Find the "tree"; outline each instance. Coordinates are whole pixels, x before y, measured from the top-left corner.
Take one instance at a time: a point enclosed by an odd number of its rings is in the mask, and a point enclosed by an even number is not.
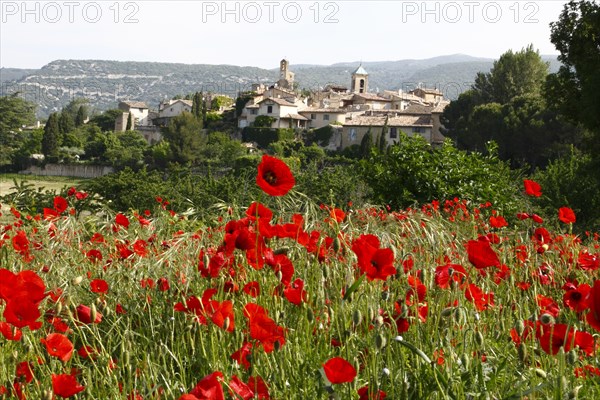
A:
[[[548,73],[548,64],[541,59],[538,51],[534,50],[531,44],[527,48],[515,53],[511,50],[504,53],[498,60],[494,62],[493,66],[489,73],[478,73],[475,80],[473,88],[482,102],[496,102],[502,104],[506,103],[516,96],[527,94],[540,94],[544,82]]]
[[[183,164],[190,163],[195,163],[198,159],[198,155],[201,149],[205,144],[207,140],[206,135],[202,133],[202,122],[189,112],[184,112],[178,116],[172,118],[168,126],[162,129],[162,133],[165,140],[169,142],[173,158],[173,161]]]
[[[86,108],[82,105],[81,105],[78,110],[75,119],[75,127],[79,127],[83,125],[87,116]]]
[[[572,121],[580,123],[600,136],[600,74],[597,69],[600,64],[599,38],[600,34],[600,4],[594,1],[586,0],[573,0],[565,5],[558,21],[551,23],[551,40],[560,54],[558,58],[562,65],[558,72],[549,76],[545,89],[546,100],[561,113]]]
[[[60,144],[60,133],[59,118],[58,113],[52,113],[49,117],[44,129],[44,134],[42,140],[42,152],[47,160],[50,162],[54,162],[58,161],[58,152]]]
[[[123,114],[123,111],[119,109],[109,109],[103,113],[95,116],[91,118],[90,123],[94,124],[99,127],[103,131],[108,131],[112,132],[115,128],[115,120]]]
[[[367,158],[371,155],[371,150],[374,146],[373,136],[371,132],[371,131],[370,127],[367,132],[364,136],[361,141],[360,148],[361,157],[363,158]]]
[[[59,119],[59,126],[60,132],[63,136],[64,135],[70,132],[75,128],[75,124],[73,119],[69,113],[64,111],[63,110],[60,114]]]
[[[128,113],[128,118],[126,126],[126,131],[128,131],[132,130],[133,124],[132,118],[132,114],[130,113]]]
[[[35,105],[21,98],[16,94],[9,96],[0,96],[0,167],[7,167],[13,164],[15,153],[21,147],[23,140],[22,136],[19,131],[23,125],[27,125],[33,123],[35,119]]]

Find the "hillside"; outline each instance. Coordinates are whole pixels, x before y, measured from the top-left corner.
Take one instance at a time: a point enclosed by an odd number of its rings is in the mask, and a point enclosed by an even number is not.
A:
[[[18,90],[25,94],[25,98],[38,104],[38,116],[42,119],[52,112],[59,110],[75,97],[86,97],[97,111],[116,107],[120,100],[138,100],[146,102],[152,108],[157,108],[159,101],[178,95],[199,91],[224,93],[235,97],[239,91],[249,90],[252,83],[260,82],[269,84],[277,80],[278,74],[277,67],[271,70],[246,66],[141,62],[128,62],[97,60],[56,60],[37,70],[25,70],[6,68],[1,69],[2,94],[7,94]],[[487,72],[492,66],[494,60],[457,54],[421,60],[408,59],[395,61],[363,62],[363,67],[370,73],[369,82],[370,90],[397,89],[409,90],[419,85],[440,88],[452,100],[471,85],[478,71]],[[300,88],[315,89],[331,84],[349,85],[351,73],[361,61],[337,63],[329,66],[300,64],[295,66],[292,59],[291,69],[295,72]],[[550,70],[557,70],[557,63],[554,57]]]

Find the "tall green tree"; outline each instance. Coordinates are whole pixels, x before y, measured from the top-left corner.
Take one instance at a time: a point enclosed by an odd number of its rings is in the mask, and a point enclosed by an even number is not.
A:
[[[48,161],[52,162],[56,162],[58,158],[60,143],[60,128],[59,117],[58,113],[51,113],[46,123],[44,130],[44,134],[42,140],[42,152]]]
[[[374,143],[373,136],[371,131],[370,127],[363,137],[361,141],[360,148],[361,157],[363,158],[367,158],[369,157],[371,153],[371,149],[375,148],[374,147]]]
[[[83,125],[87,117],[87,113],[86,108],[82,105],[81,105],[78,110],[74,121],[76,127],[79,127]]]
[[[547,102],[571,120],[582,124],[588,129],[595,133],[600,139],[600,2],[588,0],[572,0],[564,6],[558,21],[551,23],[551,40],[560,54],[558,58],[562,64],[558,72],[549,76],[545,89]],[[597,145],[596,150],[600,147],[595,139]]]
[[[168,126],[162,129],[163,137],[170,145],[173,161],[183,164],[191,163],[193,164],[198,161],[200,151],[207,141],[206,135],[202,131],[202,121],[190,113],[185,112],[173,118],[172,118]]]
[[[63,136],[64,135],[72,131],[75,127],[74,119],[72,117],[68,112],[62,111],[59,116],[59,124],[60,132]]]
[[[129,112],[126,127],[126,131],[128,131],[132,130],[133,123],[132,118],[132,114],[130,113]]]
[[[516,96],[528,94],[540,94],[544,82],[548,73],[548,64],[542,60],[538,51],[534,50],[531,44],[528,47],[517,52],[510,50],[501,55],[499,59],[495,61],[492,68],[489,73],[478,73],[475,80],[473,87],[479,98],[482,103],[495,102],[502,104],[506,103]]]
[[[0,96],[0,168],[10,168],[13,163],[15,154],[22,145],[23,138],[19,131],[22,126],[32,124],[35,120],[35,105],[18,97],[18,94],[7,96]]]

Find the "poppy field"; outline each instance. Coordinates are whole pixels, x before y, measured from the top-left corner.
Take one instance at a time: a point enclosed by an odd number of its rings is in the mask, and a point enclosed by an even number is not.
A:
[[[600,323],[599,237],[597,233],[574,234],[571,228],[577,217],[569,207],[559,208],[554,216],[537,216],[534,204],[544,190],[535,181],[525,180],[521,191],[533,208],[505,216],[490,203],[474,204],[462,199],[439,201],[400,211],[315,204],[294,190],[294,177],[283,161],[264,155],[257,171],[256,183],[264,193],[245,207],[223,207],[202,221],[170,209],[168,199],[156,197],[156,210],[75,212],[91,195],[74,187],[45,207],[43,214],[29,215],[11,207],[0,221],[0,399],[299,399],[570,399],[600,396],[600,371],[597,352]]]

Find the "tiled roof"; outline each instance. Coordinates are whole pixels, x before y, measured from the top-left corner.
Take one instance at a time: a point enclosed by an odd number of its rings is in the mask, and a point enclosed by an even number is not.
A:
[[[363,65],[359,65],[359,66],[353,73],[353,74],[357,74],[368,75],[367,71],[361,66]]]
[[[400,113],[405,114],[427,114],[427,115],[431,114],[432,110],[433,110],[433,106],[431,106],[420,104],[411,103],[407,108],[403,110],[399,110]]]
[[[346,110],[339,108],[312,108],[308,107],[298,111],[300,113],[329,113],[333,114],[340,113],[346,113]]]
[[[440,101],[433,109],[431,112],[434,113],[442,113],[444,110],[450,103],[449,101]]]
[[[364,98],[365,100],[378,101],[385,102],[389,102],[392,100],[383,97],[377,94],[371,93],[358,93],[353,95],[357,97]]]
[[[299,114],[288,114],[280,118],[285,119],[290,119],[307,121],[309,119]]]
[[[391,127],[406,126],[414,126],[431,127],[433,126],[431,118],[426,116],[404,115],[400,115],[388,118],[385,116],[379,115],[373,116],[369,116],[361,115],[345,121],[344,126],[384,126],[387,118],[387,125]]]
[[[296,105],[285,100],[280,98],[266,98],[256,103],[258,104],[262,103],[266,101],[271,101],[279,105],[285,106],[296,107],[298,107]]]
[[[122,103],[130,107],[131,108],[148,108],[146,104],[147,103],[135,101],[123,101],[120,103]]]

